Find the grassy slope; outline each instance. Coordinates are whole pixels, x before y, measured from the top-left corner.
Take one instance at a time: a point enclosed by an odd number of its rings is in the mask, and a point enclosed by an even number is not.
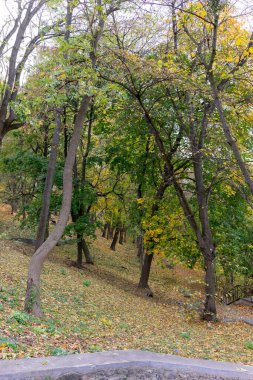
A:
[[[142,297],[136,290],[139,272],[138,263],[135,256],[134,247],[130,244],[118,248],[117,252],[110,251],[108,242],[100,237],[90,246],[95,257],[96,266],[87,266],[81,271],[70,265],[75,257],[75,247],[68,245],[56,248],[45,265],[42,278],[42,295],[45,317],[42,322],[27,316],[22,311],[26,282],[27,267],[32,248],[23,244],[7,240],[7,236],[17,236],[17,229],[10,216],[7,209],[2,207],[0,211],[0,307],[0,358],[49,355],[70,352],[90,352],[113,349],[143,349],[185,356],[253,364],[253,351],[246,342],[253,340],[253,328],[243,323],[222,323],[210,324],[199,321],[197,314],[179,303],[194,304],[202,297],[201,272],[184,268],[179,266],[172,270],[166,269],[155,263],[152,271],[150,283],[156,295],[153,299]],[[250,316],[250,308],[236,306],[230,307],[219,306],[219,317],[241,315]],[[182,289],[192,294],[192,298],[185,298]]]

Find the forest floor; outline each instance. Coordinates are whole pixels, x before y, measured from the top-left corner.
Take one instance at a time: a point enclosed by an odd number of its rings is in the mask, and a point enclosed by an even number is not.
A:
[[[123,246],[118,245],[116,252],[111,251],[107,240],[99,236],[90,246],[95,262],[94,266],[85,265],[81,271],[72,265],[75,258],[75,245],[67,245],[56,247],[44,266],[42,277],[42,300],[45,317],[42,321],[23,313],[23,308],[28,262],[33,250],[32,246],[8,239],[19,234],[24,236],[24,231],[19,230],[18,223],[13,220],[8,207],[0,206],[0,359],[58,355],[70,353],[91,352],[116,349],[141,349],[190,357],[253,364],[253,327],[243,322],[223,322],[224,317],[234,318],[243,316],[247,318],[253,318],[253,307],[235,305],[231,306],[218,305],[218,323],[208,323],[200,320],[197,310],[203,297],[203,272],[197,269],[191,270],[178,265],[173,269],[163,268],[159,262],[154,262],[150,280],[151,287],[154,292],[154,298],[148,298],[139,293],[136,286],[139,275],[139,267],[134,245],[129,243]]]

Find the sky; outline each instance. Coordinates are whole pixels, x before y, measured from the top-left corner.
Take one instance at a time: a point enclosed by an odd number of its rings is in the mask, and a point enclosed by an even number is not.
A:
[[[245,18],[246,16],[247,23],[248,25],[253,27],[253,0],[232,0],[231,3],[235,4],[236,7],[240,13],[242,12],[246,14]],[[18,7],[14,4],[20,0],[0,0],[0,26],[2,25],[3,21],[8,15],[9,13],[6,7],[6,3],[7,5],[9,9],[9,10],[13,11]]]
[[[10,14],[15,16],[17,9],[17,3],[23,0],[0,0],[0,42],[3,35],[5,35],[8,30],[8,25],[6,25],[7,29],[2,27],[5,25],[7,19],[10,18]],[[229,0],[232,5],[233,3],[238,11],[238,15],[242,14],[244,15],[245,25],[250,31],[253,31],[253,0]],[[32,26],[29,35],[34,32],[34,26]]]

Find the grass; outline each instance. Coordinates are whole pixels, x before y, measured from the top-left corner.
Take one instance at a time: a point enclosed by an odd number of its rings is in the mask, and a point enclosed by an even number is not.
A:
[[[86,266],[81,270],[72,266],[75,255],[75,247],[71,245],[56,247],[45,264],[42,275],[42,300],[45,316],[42,321],[23,313],[23,307],[29,258],[32,253],[32,247],[16,242],[8,240],[8,236],[17,236],[18,230],[6,208],[1,208],[0,213],[0,292],[0,359],[10,358],[32,357],[81,352],[94,352],[115,349],[141,349],[190,357],[229,361],[253,365],[252,352],[253,328],[241,322],[231,323],[221,322],[224,316],[250,316],[251,308],[236,306],[218,306],[219,322],[214,324],[201,322],[196,311],[203,297],[202,270],[191,270],[178,265],[173,269],[162,268],[158,261],[154,263],[151,275],[150,284],[155,294],[155,298],[147,298],[137,291],[136,285],[139,277],[139,266],[132,243],[117,247],[116,253],[110,250],[108,241],[100,237],[90,246],[95,259],[96,266]]]

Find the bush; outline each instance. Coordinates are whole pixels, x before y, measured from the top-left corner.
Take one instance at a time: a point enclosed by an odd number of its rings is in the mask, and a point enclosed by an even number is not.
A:
[[[83,282],[83,286],[86,286],[87,287],[91,285],[91,281],[87,279],[88,280],[84,280]]]
[[[31,316],[24,312],[19,311],[15,311],[8,319],[10,321],[16,321],[18,323],[24,325],[28,323],[32,318]]]
[[[253,341],[246,341],[245,344],[245,348],[253,350]]]

